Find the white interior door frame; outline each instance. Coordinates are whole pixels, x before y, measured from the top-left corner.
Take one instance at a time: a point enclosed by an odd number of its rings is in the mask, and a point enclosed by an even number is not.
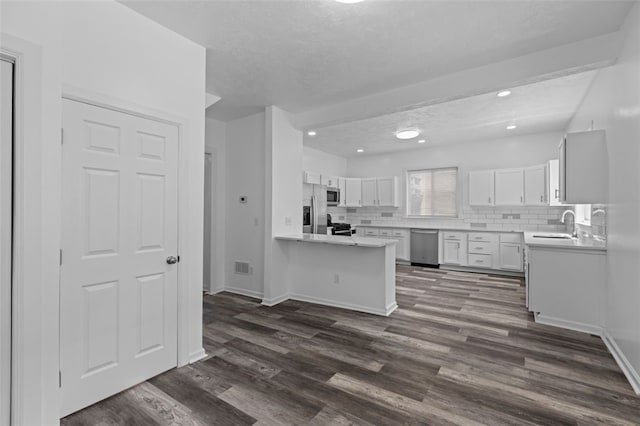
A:
[[[2,68],[0,75],[2,81],[0,83],[2,96],[0,110],[0,169],[0,310],[0,424],[10,424],[11,384],[11,295],[12,285],[11,280],[12,258],[12,233],[11,229],[13,212],[12,204],[13,132],[13,75],[14,59],[0,54],[0,64]]]
[[[143,118],[177,126],[178,132],[178,255],[184,254],[187,244],[186,237],[189,224],[187,220],[186,210],[188,192],[184,186],[188,181],[188,164],[186,159],[185,146],[183,142],[188,140],[188,120],[183,118],[150,108],[114,98],[110,96],[66,85],[62,85],[62,98],[84,103]],[[188,346],[189,322],[189,309],[188,290],[184,287],[188,281],[188,270],[178,263],[178,294],[177,298],[178,312],[178,327],[177,331],[178,337],[178,352],[177,357],[178,367],[183,366],[205,354],[190,354]]]
[[[12,325],[12,349],[11,421],[12,425],[33,424],[54,424],[59,415],[60,399],[58,370],[59,366],[59,324],[54,319],[59,318],[59,282],[53,278],[59,273],[60,223],[60,162],[42,160],[61,157],[61,147],[55,137],[60,134],[61,119],[54,111],[61,111],[60,70],[45,66],[43,48],[26,40],[0,32],[0,52],[14,59],[14,185]],[[207,356],[201,346],[190,353],[189,342],[201,339],[201,334],[196,335],[193,325],[201,321],[192,305],[200,303],[184,286],[193,286],[189,280],[189,268],[183,267],[179,270],[178,316],[178,367]],[[190,141],[189,120],[72,87],[63,87],[65,96],[143,116],[178,124],[180,141]],[[188,259],[194,253],[185,253],[188,224],[187,206],[189,201],[189,157],[186,143],[179,143],[179,252]],[[55,96],[60,100],[57,105],[50,102]],[[49,100],[45,108],[43,99]]]
[[[42,196],[41,165],[38,160],[42,155],[42,116],[41,112],[42,98],[42,52],[40,47],[7,34],[0,33],[0,53],[12,59],[14,63],[13,196],[12,298],[11,377],[11,424],[26,424],[43,419],[41,411],[29,414],[30,406],[44,407],[44,396],[50,389],[42,373],[43,359],[32,354],[42,354],[43,343],[41,338],[43,329],[42,282],[42,269],[32,265],[44,265],[41,222],[42,218],[41,205]]]

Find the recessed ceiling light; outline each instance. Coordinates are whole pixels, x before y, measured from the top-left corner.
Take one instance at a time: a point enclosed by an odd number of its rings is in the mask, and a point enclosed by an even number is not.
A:
[[[517,126],[515,124],[511,124],[506,127],[507,130],[511,130],[516,129]]]
[[[316,136],[317,132],[316,134],[316,131],[309,131],[307,132],[308,136]]]
[[[511,93],[511,91],[509,90],[504,90],[497,93],[498,98],[499,97],[505,97],[510,95]]]
[[[362,2],[365,0],[336,0],[337,2],[347,4],[352,4]]]
[[[356,150],[358,151],[356,152],[360,153],[364,152],[364,149],[360,148]]]
[[[403,140],[412,139],[416,137],[421,133],[418,129],[403,129],[405,130],[400,130],[395,133],[397,134],[395,134],[397,138]]]
[[[417,141],[419,142],[417,143],[421,144],[426,143],[426,140],[425,139],[421,139]]]

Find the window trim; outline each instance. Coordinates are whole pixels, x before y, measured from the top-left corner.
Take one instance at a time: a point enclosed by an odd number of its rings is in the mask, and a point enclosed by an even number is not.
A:
[[[460,219],[461,205],[461,191],[459,175],[460,176],[461,167],[457,165],[452,166],[438,167],[427,167],[407,169],[404,170],[405,174],[404,185],[405,183],[405,218],[414,219],[437,220],[441,220]],[[410,189],[409,180],[410,173],[429,171],[445,170],[449,170],[454,168],[456,172],[456,213],[453,215],[414,215],[410,214],[409,193]]]

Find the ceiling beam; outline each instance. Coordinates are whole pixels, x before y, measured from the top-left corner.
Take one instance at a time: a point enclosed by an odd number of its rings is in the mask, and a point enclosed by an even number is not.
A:
[[[301,113],[291,115],[292,123],[301,130],[322,128],[328,126],[408,110],[508,88],[520,86],[576,73],[605,67],[615,62],[620,48],[621,34],[617,32],[560,46],[488,65],[450,74],[422,82],[337,103]]]

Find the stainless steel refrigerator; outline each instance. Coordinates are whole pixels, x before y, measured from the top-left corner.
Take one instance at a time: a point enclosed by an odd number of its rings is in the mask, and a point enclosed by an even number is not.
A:
[[[303,232],[311,234],[327,234],[327,187],[322,185],[317,185],[303,184]]]

